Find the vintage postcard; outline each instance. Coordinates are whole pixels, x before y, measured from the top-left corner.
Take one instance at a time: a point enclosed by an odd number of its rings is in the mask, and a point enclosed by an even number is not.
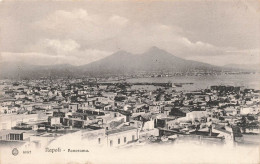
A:
[[[0,164],[22,163],[27,164],[75,164],[158,164],[162,163],[207,164],[239,164],[259,164],[260,160],[260,26],[260,0],[255,0],[0,0]]]

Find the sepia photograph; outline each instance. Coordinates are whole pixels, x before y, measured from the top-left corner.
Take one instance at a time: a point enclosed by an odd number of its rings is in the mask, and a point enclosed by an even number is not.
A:
[[[0,164],[7,164],[127,164],[260,164],[260,0],[254,0],[0,0]]]

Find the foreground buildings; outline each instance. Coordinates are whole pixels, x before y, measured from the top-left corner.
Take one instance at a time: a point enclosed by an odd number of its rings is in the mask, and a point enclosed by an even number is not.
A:
[[[90,79],[76,79],[72,80],[64,79],[58,79],[54,80],[46,79],[41,80],[19,81],[17,82],[5,80],[0,83],[1,90],[0,105],[0,145],[4,147],[21,147],[46,148],[55,145],[77,145],[77,143],[84,147],[112,147],[121,148],[149,144],[173,144],[181,142],[192,142],[202,144],[253,145],[260,142],[257,140],[253,140],[251,136],[259,134],[260,108],[260,91],[241,87],[229,86],[212,86],[208,89],[192,91],[175,91],[176,87],[181,87],[182,84],[175,85],[170,83],[124,83],[115,82],[103,83]]]

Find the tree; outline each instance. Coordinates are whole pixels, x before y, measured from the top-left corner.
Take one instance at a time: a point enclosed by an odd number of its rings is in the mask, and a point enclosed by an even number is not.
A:
[[[244,133],[246,133],[247,120],[245,116],[242,116],[241,123],[240,125],[242,129],[243,134]]]

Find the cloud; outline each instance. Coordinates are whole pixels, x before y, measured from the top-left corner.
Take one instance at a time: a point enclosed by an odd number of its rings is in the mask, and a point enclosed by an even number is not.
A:
[[[144,24],[141,22],[132,22],[128,19],[120,15],[114,14],[107,17],[101,15],[89,14],[86,9],[77,8],[79,9],[67,10],[57,10],[51,13],[34,23],[33,24],[34,28],[41,31],[47,36],[51,36],[52,39],[48,38],[42,38],[37,42],[27,47],[27,52],[23,53],[11,54],[19,58],[19,57],[23,56],[23,58],[30,57],[33,59],[40,58],[47,63],[56,63],[51,61],[56,59],[58,63],[68,63],[76,65],[86,64],[97,60],[109,55],[118,50],[121,49],[134,53],[141,53],[153,46],[157,46],[170,52],[177,56],[185,57],[208,56],[222,55],[226,53],[224,50],[211,44],[200,41],[192,41],[186,37],[184,31],[180,27],[161,23]],[[30,52],[36,52],[34,58]]]
[[[260,55],[260,49],[243,49],[243,50],[232,48],[230,48],[225,52],[233,54],[239,54],[237,53],[242,54],[247,54],[256,55]]]
[[[244,64],[242,65],[256,64],[260,65],[260,60],[259,56],[251,56],[238,54],[234,54],[230,55],[226,55],[224,59],[223,56],[207,56],[209,57],[201,56],[194,56],[187,57],[187,59],[200,61],[203,62],[215,65],[223,66],[229,64]]]
[[[53,51],[57,54],[66,54],[75,50],[79,48],[80,48],[80,46],[76,41],[69,39],[65,40],[49,39],[45,39],[41,40],[39,44],[43,48],[49,49]]]
[[[89,13],[86,9],[78,8],[70,10],[56,10],[40,20],[34,23],[36,29],[40,30],[48,36],[56,39],[45,40],[39,48],[40,49],[45,48],[44,52],[51,53],[63,53],[65,54],[69,51],[80,48],[85,49],[90,48],[105,51],[113,52],[122,49],[134,53],[141,53],[152,46],[157,46],[175,54],[175,55],[185,57],[190,55],[195,56],[223,55],[227,54],[223,48],[215,46],[209,43],[198,40],[192,42],[186,35],[185,30],[177,26],[173,26],[172,24],[166,24],[158,22],[147,23],[135,21],[134,22],[127,18],[117,14],[107,15],[103,15],[104,13],[97,14]]]
[[[260,65],[260,49],[246,49],[242,50],[234,48],[223,48],[220,53],[224,53],[224,55],[218,54],[220,55],[208,55],[206,56],[202,54],[200,56],[199,54],[196,56],[187,56],[184,58],[191,60],[195,60],[216,65],[220,65],[221,66],[229,64],[247,64],[245,65],[252,64],[256,64]]]
[[[27,63],[33,65],[44,65],[44,62],[46,65],[47,61],[49,64],[58,64],[59,62],[59,57],[55,56],[49,56],[51,55],[35,52],[22,53],[10,52],[1,52],[1,54],[2,62],[6,62],[23,63]]]
[[[102,15],[88,14],[87,10],[83,9],[74,9],[69,11],[63,10],[58,10],[50,14],[46,17],[34,23],[35,28],[42,31],[48,35],[53,36],[51,37],[66,39],[83,40],[84,42],[88,42],[92,43],[101,40],[107,39],[112,37],[118,34],[123,26],[127,24],[128,19],[118,15],[113,15],[109,17],[105,17]]]
[[[77,50],[70,52],[70,54],[64,54],[52,55],[44,53],[34,52],[19,53],[11,52],[2,52],[1,55],[1,62],[16,62],[25,63],[33,65],[49,65],[62,64],[83,65],[103,58],[111,54],[111,52],[102,51],[93,49],[87,49],[83,51]]]
[[[184,44],[184,46],[182,50],[183,51],[183,55],[190,55],[187,53],[191,53],[194,55],[192,56],[203,55],[207,56],[210,55],[212,56],[217,55],[222,55],[224,54],[222,48],[218,47],[215,46],[208,43],[207,43],[200,41],[193,42],[188,39],[189,38],[183,37],[181,39],[180,37],[180,42]]]
[[[125,18],[117,15],[114,15],[110,17],[109,20],[111,23],[114,23],[121,26],[126,25],[128,21],[129,20]]]
[[[36,22],[35,25],[38,25],[37,28],[43,28],[52,30],[56,30],[58,28],[63,28],[65,29],[69,26],[67,25],[74,25],[72,24],[78,25],[83,24],[89,21],[91,21],[91,16],[90,18],[86,10],[82,9],[75,9],[71,11],[61,10],[57,10],[53,13],[49,14],[47,17],[42,20]],[[65,26],[66,24],[67,26]]]
[[[125,50],[134,53],[142,53],[151,47],[156,46],[166,50],[174,55],[188,59],[199,60],[212,63],[216,62],[221,64],[227,58],[232,59],[236,55],[239,57],[243,55],[247,56],[252,55],[252,59],[257,59],[259,44],[255,47],[259,37],[259,15],[253,4],[249,3],[244,6],[248,6],[248,10],[239,7],[243,6],[243,3],[237,3],[235,7],[233,3],[225,2],[183,2],[178,1],[174,2],[156,2],[149,3],[123,2],[110,2],[105,6],[106,2],[90,2],[68,3],[62,2],[56,3],[52,2],[40,3],[35,4],[28,1],[27,3],[12,4],[6,7],[0,14],[1,38],[0,42],[1,47],[0,51],[19,58],[22,56],[35,59],[39,58],[43,59],[48,63],[54,63],[50,60],[56,60],[76,65],[85,64],[102,58],[119,50]],[[249,62],[254,62],[254,60],[245,59]],[[233,61],[240,62],[238,59]],[[5,59],[8,58],[5,54]]]

